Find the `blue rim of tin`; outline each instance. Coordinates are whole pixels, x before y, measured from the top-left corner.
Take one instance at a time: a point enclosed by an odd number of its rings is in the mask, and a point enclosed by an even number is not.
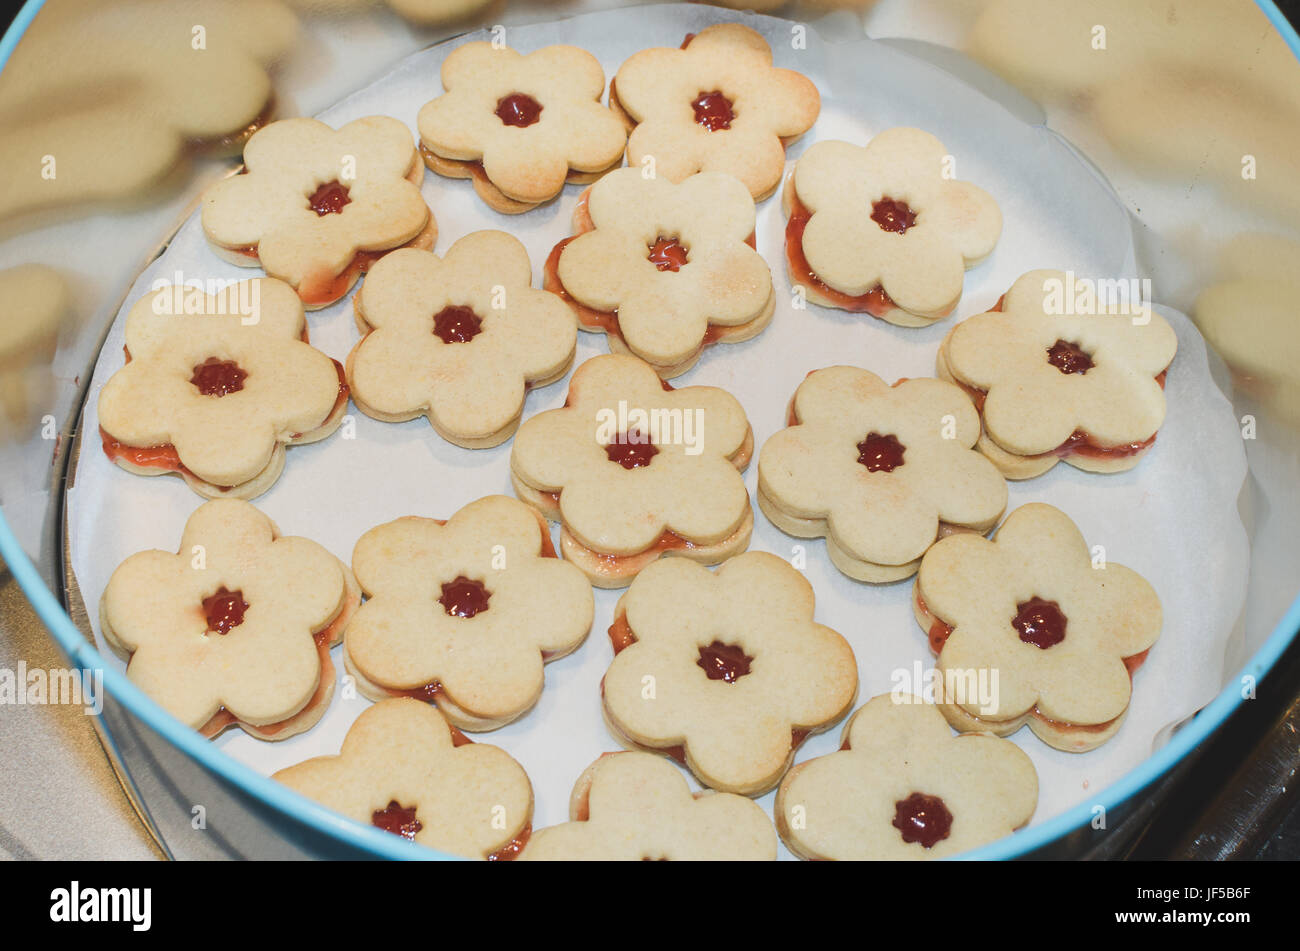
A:
[[[454,858],[345,818],[282,785],[214,747],[211,742],[169,714],[112,665],[105,665],[98,649],[87,641],[46,585],[0,511],[0,554],[35,611],[75,667],[104,671],[104,686],[116,700],[154,731],[214,773],[291,818],[363,851],[391,859],[445,859]],[[1298,595],[1265,642],[1219,694],[1152,756],[1100,792],[1093,803],[1082,803],[1046,821],[959,856],[965,860],[1002,860],[1024,856],[1088,826],[1098,805],[1109,812],[1139,794],[1212,734],[1243,703],[1242,686],[1248,677],[1256,682],[1265,676],[1291,642],[1300,625],[1300,599]],[[18,42],[44,4],[44,0],[28,0],[0,41],[0,70],[8,62]],[[1296,57],[1300,60],[1300,37],[1272,0],[1254,0]]]

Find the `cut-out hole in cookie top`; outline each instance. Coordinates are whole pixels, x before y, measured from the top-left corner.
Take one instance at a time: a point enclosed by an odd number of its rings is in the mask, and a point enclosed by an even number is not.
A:
[[[648,435],[643,434],[637,429],[633,428],[623,433],[604,447],[608,459],[626,469],[630,470],[650,465],[653,458],[659,451]]]
[[[915,225],[917,214],[910,207],[906,201],[900,201],[886,196],[873,203],[871,217],[883,231],[902,234]]]
[[[372,825],[391,833],[413,841],[417,833],[422,830],[423,824],[416,817],[416,807],[406,808],[393,799],[384,809],[373,811],[372,816]]]
[[[488,610],[491,593],[485,586],[483,582],[460,575],[452,581],[441,584],[441,595],[438,600],[448,615],[464,618],[470,618]]]
[[[1017,604],[1017,615],[1012,620],[1012,625],[1018,633],[1020,640],[1042,649],[1047,649],[1063,641],[1066,635],[1067,619],[1056,602],[1043,599],[1035,596],[1027,601]]]
[[[950,835],[953,817],[940,797],[914,792],[905,799],[896,802],[896,811],[892,825],[899,830],[904,842],[921,844],[924,848],[929,849]]]
[[[688,251],[677,238],[658,236],[650,246],[647,259],[661,271],[669,271],[676,272],[688,262]]]
[[[515,93],[499,99],[495,113],[502,123],[508,126],[520,128],[531,126],[539,121],[543,106],[530,96],[520,93]]]
[[[1089,354],[1076,344],[1059,338],[1047,351],[1048,362],[1064,374],[1084,374],[1095,365]]]
[[[337,214],[341,212],[344,206],[350,203],[349,187],[336,180],[321,184],[308,198],[309,207],[320,217],[330,214]]]
[[[707,92],[702,90],[699,95],[691,104],[694,111],[695,122],[711,132],[730,129],[735,116],[732,101],[717,90]]]
[[[746,654],[740,646],[733,644],[727,644],[719,640],[715,640],[708,645],[700,647],[697,665],[702,668],[709,680],[721,680],[729,684],[750,673],[751,664],[754,658]]]
[[[458,305],[450,305],[437,313],[433,319],[433,333],[448,344],[469,342],[482,331],[482,319],[469,307]]]
[[[857,461],[869,471],[874,472],[878,471],[891,472],[904,464],[905,447],[894,435],[871,432],[863,441],[857,444],[859,452]]]
[[[243,623],[249,604],[242,598],[242,590],[231,591],[223,585],[213,594],[201,601],[208,631],[223,635]]]
[[[236,362],[214,357],[210,357],[194,367],[190,383],[195,386],[201,395],[220,397],[242,390],[244,382],[248,375]]]

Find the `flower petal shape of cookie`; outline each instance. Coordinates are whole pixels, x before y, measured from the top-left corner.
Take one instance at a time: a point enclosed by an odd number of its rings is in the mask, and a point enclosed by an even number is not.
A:
[[[741,474],[753,452],[753,435],[743,409],[732,395],[716,387],[694,386],[676,390],[660,380],[649,365],[630,355],[606,355],[589,359],[573,372],[566,406],[534,415],[521,425],[511,449],[512,482],[519,497],[562,526],[561,543],[564,558],[577,564],[596,587],[625,587],[637,571],[663,555],[677,555],[712,565],[748,547],[754,521]]]
[[[878,695],[856,711],[844,728],[841,750],[800,763],[787,774],[777,794],[774,810],[780,835],[791,851],[802,858],[818,860],[914,860],[946,858],[994,841],[1027,824],[1035,811],[1038,795],[1038,776],[1028,756],[1010,741],[979,733],[954,736],[935,707],[914,696]]]
[[[791,406],[790,426],[772,436],[759,452],[759,506],[778,529],[799,537],[826,537],[831,560],[844,573],[860,581],[886,582],[908,577],[917,571],[922,554],[940,537],[955,531],[987,532],[1005,511],[1008,489],[998,469],[973,448],[980,432],[978,415],[967,396],[955,385],[934,379],[906,379],[890,385],[866,370],[841,366],[811,372],[797,390]]]
[[[424,171],[409,130],[402,122],[382,115],[356,119],[336,131],[317,119],[297,118],[275,121],[255,133],[244,148],[244,173],[218,181],[203,197],[202,226],[211,246],[224,259],[241,266],[261,266],[267,274],[293,286],[309,310],[324,307],[343,297],[362,273],[383,253],[404,245],[431,248],[436,238],[436,223],[419,190]]]
[[[572,362],[577,336],[572,313],[551,293],[531,287],[531,264],[520,241],[500,231],[480,231],[460,238],[442,258],[423,250],[401,249],[385,256],[374,266],[354,300],[357,321],[364,335],[348,359],[348,375],[354,400],[365,413],[381,420],[400,421],[424,414],[442,437],[465,448],[484,448],[504,442],[516,430],[528,388],[559,380]]]
[[[1049,504],[1031,503],[1012,511],[991,541],[975,534],[954,535],[935,544],[923,558],[913,593],[913,610],[936,655],[936,689],[944,717],[960,732],[988,731],[1006,737],[1027,724],[1042,741],[1067,752],[1084,752],[1098,747],[1118,731],[1129,708],[1133,674],[1159,636],[1162,623],[1161,603],[1150,584],[1133,570],[1107,560],[1095,565],[1085,540],[1069,517]],[[971,686],[979,677],[992,684],[993,703]]]
[[[950,314],[962,295],[965,271],[991,254],[1001,233],[1002,216],[995,200],[979,186],[945,176],[951,158],[937,137],[918,129],[901,127],[880,132],[864,148],[840,140],[814,143],[798,160],[783,192],[783,207],[787,215],[786,256],[792,282],[804,288],[809,300],[821,305],[869,314],[901,326],[926,326]]]
[[[848,712],[858,688],[857,663],[848,642],[834,630],[813,621],[814,593],[804,576],[778,556],[763,552],[748,552],[726,561],[715,573],[687,559],[664,559],[645,568],[617,604],[610,636],[617,652],[601,684],[606,721],[621,740],[640,749],[663,753],[683,762],[705,785],[720,791],[756,796],[774,787],[792,763],[795,751],[808,735],[826,730]]]
[[[236,283],[212,295],[193,287],[168,284],[135,302],[125,324],[126,364],[103,385],[97,407],[104,452],[120,467],[140,475],[180,474],[194,491],[208,498],[253,498],[271,488],[284,468],[286,446],[322,440],[339,427],[349,397],[342,366],[306,342],[306,324],[301,301],[285,283],[270,278]]]
[[[129,657],[126,676],[175,717],[211,738],[233,725],[261,740],[281,740],[305,731],[319,721],[334,694],[334,670],[329,651],[339,640],[361,597],[348,567],[318,544],[305,538],[280,536],[272,521],[246,501],[221,499],[203,503],[187,520],[178,553],[151,550],[132,555],[114,571],[100,601],[100,629],[110,646]]]
[[[814,84],[802,74],[773,66],[772,50],[759,33],[738,23],[715,24],[687,38],[681,49],[651,48],[633,55],[620,67],[611,86],[611,105],[625,113],[635,125],[627,141],[628,166],[643,167],[652,159],[656,175],[677,182],[700,171],[726,172],[741,180],[757,201],[771,194],[779,183],[785,162],[785,147],[813,126],[820,109],[820,96]]]
[[[736,342],[756,336],[770,321],[776,305],[770,270],[752,245],[755,221],[754,203],[740,181],[724,173],[702,172],[675,184],[660,178],[646,179],[638,169],[626,168],[609,173],[589,189],[574,214],[575,235],[556,246],[547,263],[546,287],[569,301],[582,329],[608,333],[611,350],[631,353],[651,364],[664,379],[679,375],[695,364],[705,346],[719,341]]]
[[[1167,409],[1163,381],[1178,348],[1175,332],[1166,320],[1147,305],[1117,302],[1116,308],[1094,296],[1091,306],[1083,288],[1101,287],[1062,271],[1038,270],[1021,276],[992,312],[971,317],[952,328],[941,345],[937,359],[937,375],[966,387],[981,412],[984,429],[978,446],[1010,479],[1026,479],[1045,473],[1062,460],[1085,471],[1108,473],[1131,470],[1152,446]]]
[[[477,195],[498,213],[522,213],[558,196],[567,182],[591,182],[606,170],[621,163],[627,135],[620,118],[599,102],[604,89],[604,73],[597,58],[583,49],[565,45],[548,46],[526,55],[482,40],[459,46],[444,62],[440,74],[446,92],[423,106],[418,117],[422,156],[430,169],[444,176],[472,179]]]
[[[748,798],[730,793],[692,792],[682,772],[659,756],[634,751],[604,754],[581,774],[570,797],[570,822],[536,831],[521,855],[520,860],[563,861],[702,861],[775,860],[776,836],[771,822],[762,808]]]
[[[363,694],[374,699],[403,695],[432,702],[459,728],[474,731],[497,729],[533,707],[543,691],[543,663],[574,651],[590,630],[594,610],[591,587],[579,569],[556,558],[545,521],[525,504],[505,496],[489,496],[469,504],[447,521],[407,516],[371,529],[359,539],[353,554],[353,571],[368,598],[347,628],[343,661]]]
[[[473,743],[448,724],[439,711],[412,699],[393,698],[373,705],[359,716],[348,731],[338,755],[316,757],[275,772],[272,778],[357,822],[376,827],[428,847],[465,858],[495,860],[513,860],[529,838],[533,804],[532,786],[523,768],[506,752],[492,745]]]

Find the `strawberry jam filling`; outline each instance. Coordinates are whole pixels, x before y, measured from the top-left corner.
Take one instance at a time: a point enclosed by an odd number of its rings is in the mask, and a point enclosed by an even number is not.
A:
[[[688,262],[688,252],[676,238],[658,236],[649,249],[648,260],[655,265],[658,270],[676,272]]]
[[[516,93],[500,98],[494,113],[504,125],[519,128],[527,127],[537,123],[543,110],[543,106],[530,96],[520,93]]]
[[[953,819],[942,798],[914,792],[906,798],[896,802],[896,810],[892,825],[899,830],[904,843],[915,843],[929,849],[950,835]]]
[[[231,591],[223,585],[214,594],[202,600],[202,607],[208,631],[223,635],[243,623],[249,604],[243,599],[241,590]]]
[[[336,180],[321,184],[308,198],[308,206],[319,218],[329,214],[340,214],[344,206],[351,203],[349,187]]]
[[[193,375],[189,382],[194,385],[201,395],[219,397],[242,390],[244,381],[249,374],[236,363],[215,357],[210,357],[193,368]]]
[[[696,99],[691,102],[695,123],[712,132],[730,129],[735,116],[732,101],[719,90],[701,91]]]
[[[482,320],[469,306],[449,305],[433,316],[433,334],[448,344],[469,342],[482,331]]]
[[[915,224],[917,215],[905,201],[899,201],[886,196],[873,203],[872,211],[870,217],[882,230],[891,233],[902,234]]]
[[[659,450],[648,436],[634,428],[624,433],[620,433],[616,438],[604,447],[608,460],[617,464],[626,470],[631,470],[649,466]]]
[[[371,824],[378,828],[406,839],[412,841],[423,828],[423,824],[416,816],[416,806],[405,807],[395,800],[391,800],[385,808],[372,812]]]
[[[472,579],[460,574],[452,581],[441,584],[441,596],[436,600],[442,605],[446,615],[464,618],[471,618],[488,610],[491,594],[482,581]]]
[[[786,228],[786,253],[790,272],[794,282],[814,288],[820,296],[832,302],[838,307],[853,312],[864,312],[876,317],[883,317],[897,306],[879,284],[860,296],[849,295],[832,288],[816,275],[808,261],[803,246],[804,233],[812,214],[796,195],[792,195],[790,216]]]
[[[859,452],[857,461],[870,472],[891,472],[904,464],[905,448],[893,434],[883,435],[872,431],[856,446]]]

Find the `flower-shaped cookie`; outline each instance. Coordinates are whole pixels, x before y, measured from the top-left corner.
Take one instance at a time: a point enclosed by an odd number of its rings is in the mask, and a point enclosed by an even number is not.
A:
[[[707,861],[772,860],[776,858],[776,835],[766,814],[753,800],[735,794],[702,792],[693,794],[682,772],[660,757],[640,752],[605,753],[583,772],[576,783],[570,801],[570,822],[534,832],[520,860],[638,861],[683,860]]]
[[[211,246],[224,259],[241,266],[261,266],[267,274],[291,284],[309,309],[321,308],[343,297],[361,275],[380,255],[401,245],[430,248],[436,239],[436,223],[419,190],[424,171],[408,128],[400,121],[380,115],[355,120],[336,131],[314,118],[294,118],[274,122],[257,132],[244,147],[245,172],[219,181],[205,194],[201,222]]]
[[[741,473],[752,455],[753,436],[743,408],[733,396],[715,387],[695,386],[675,390],[661,381],[647,363],[627,355],[606,355],[587,360],[573,373],[566,406],[531,416],[520,428],[511,449],[512,482],[519,497],[562,526],[562,551],[599,587],[623,587],[646,565],[665,554],[678,555],[713,565],[748,546],[754,523]]]
[[[107,381],[99,395],[97,409],[104,451],[119,467],[141,475],[181,474],[193,490],[208,498],[253,498],[269,489],[283,470],[286,446],[324,439],[337,428],[346,409],[348,393],[342,366],[307,343],[303,306],[290,287],[275,279],[238,282],[210,296],[197,288],[169,284],[141,298],[131,309],[125,325],[126,364]]]
[[[1118,731],[1129,706],[1133,674],[1159,636],[1162,623],[1161,604],[1151,585],[1134,571],[1113,562],[1094,563],[1085,540],[1070,518],[1052,506],[1035,502],[1013,510],[991,541],[974,534],[956,534],[933,545],[922,561],[913,593],[913,609],[935,652],[940,709],[955,728],[962,732],[989,731],[1005,737],[1027,724],[1040,739],[1058,749],[1078,753],[1098,747]]]
[[[1028,756],[1010,741],[979,734],[953,736],[937,709],[916,696],[880,695],[861,707],[844,727],[842,750],[795,765],[780,785],[774,808],[779,833],[791,851],[802,858],[824,860],[897,860],[942,858],[975,848],[1002,837],[1027,824],[1035,811],[1038,794],[1037,774]]]
[[[424,162],[438,175],[472,179],[478,196],[498,213],[522,213],[558,196],[566,182],[593,182],[602,172],[621,163],[627,135],[620,118],[599,102],[604,89],[604,73],[598,60],[585,50],[565,45],[548,46],[527,55],[480,40],[460,46],[444,62],[440,74],[446,93],[422,106],[417,120]]]
[[[471,731],[493,730],[517,718],[534,705],[544,689],[543,663],[571,652],[585,639],[593,619],[593,595],[580,570],[556,558],[545,521],[526,505],[506,496],[489,496],[469,504],[447,521],[407,516],[371,529],[359,539],[353,554],[353,570],[367,598],[346,631],[344,661],[362,693],[374,699],[397,695],[434,702],[455,725]]]
[[[655,174],[678,182],[699,171],[724,171],[741,180],[757,201],[772,193],[779,183],[785,160],[785,147],[813,126],[821,107],[818,89],[803,74],[772,66],[772,50],[760,34],[738,23],[716,24],[688,37],[680,49],[654,48],[636,53],[621,66],[611,84],[610,104],[636,124],[627,141],[628,165],[646,169],[652,161]]]
[[[178,553],[151,550],[132,555],[114,571],[100,601],[100,630],[111,647],[128,656],[127,677],[177,718],[211,738],[234,724],[261,740],[281,740],[311,728],[324,714],[334,691],[334,670],[328,650],[338,642],[361,597],[348,567],[319,545],[302,537],[282,537],[272,522],[249,503],[238,500],[217,500],[203,503],[187,520]]]
[[[997,468],[973,449],[979,434],[979,417],[965,394],[955,385],[934,379],[903,379],[890,386],[871,372],[841,365],[810,373],[796,391],[791,410],[790,427],[773,435],[759,452],[759,506],[778,529],[799,537],[826,537],[831,560],[843,573],[861,581],[886,582],[908,577],[918,569],[921,556],[938,538],[958,530],[984,532],[992,528],[1004,511],[1009,492]]]
[[[447,723],[437,710],[411,699],[394,698],[375,704],[362,713],[349,729],[338,755],[317,757],[278,771],[273,778],[355,821],[373,826],[434,849],[470,859],[512,860],[528,840],[533,806],[532,786],[524,770],[508,753],[494,746],[472,743]]]
[[[797,162],[782,196],[787,217],[786,252],[791,281],[805,289],[808,299],[824,306],[868,313],[900,326],[925,326],[948,315],[961,297],[965,272],[992,252],[1001,233],[1002,217],[996,202],[986,191],[968,182],[950,179],[948,151],[935,136],[915,128],[893,128],[877,134],[865,148],[841,141],[816,142]]]
[[[683,761],[704,784],[721,791],[756,796],[774,787],[792,763],[795,751],[808,735],[826,730],[847,712],[858,689],[857,663],[849,643],[835,631],[813,621],[814,593],[804,576],[778,556],[763,552],[748,552],[731,559],[714,572],[686,559],[664,559],[645,568],[617,604],[610,635],[617,653],[601,684],[606,722],[623,742]]]
[[[1042,474],[1062,460],[1087,471],[1110,473],[1132,469],[1153,444],[1166,412],[1164,378],[1177,350],[1177,336],[1167,321],[1146,304],[1102,301],[1097,295],[1098,283],[1066,272],[1041,270],[1022,275],[1005,295],[996,311],[971,317],[951,329],[937,355],[937,374],[967,388],[982,413],[983,431],[978,447],[1011,479],[1026,479]]]
[[[608,333],[611,350],[635,354],[653,366],[663,379],[679,375],[695,364],[704,346],[718,341],[737,342],[756,336],[770,321],[776,305],[770,270],[752,245],[755,222],[754,202],[739,181],[723,173],[698,173],[676,185],[662,178],[645,178],[637,168],[612,171],[589,189],[575,212],[575,235],[557,245],[548,261],[546,287],[569,301],[583,329]]]
[[[347,373],[355,403],[367,414],[386,421],[400,421],[424,414],[442,437],[466,448],[484,448],[504,442],[516,430],[528,388],[554,382],[568,370],[576,347],[576,329],[572,315],[555,295],[531,287],[531,264],[520,241],[500,231],[480,231],[459,239],[442,259],[427,251],[406,248],[387,255],[375,265],[354,300],[357,323],[365,335],[349,356]]]

